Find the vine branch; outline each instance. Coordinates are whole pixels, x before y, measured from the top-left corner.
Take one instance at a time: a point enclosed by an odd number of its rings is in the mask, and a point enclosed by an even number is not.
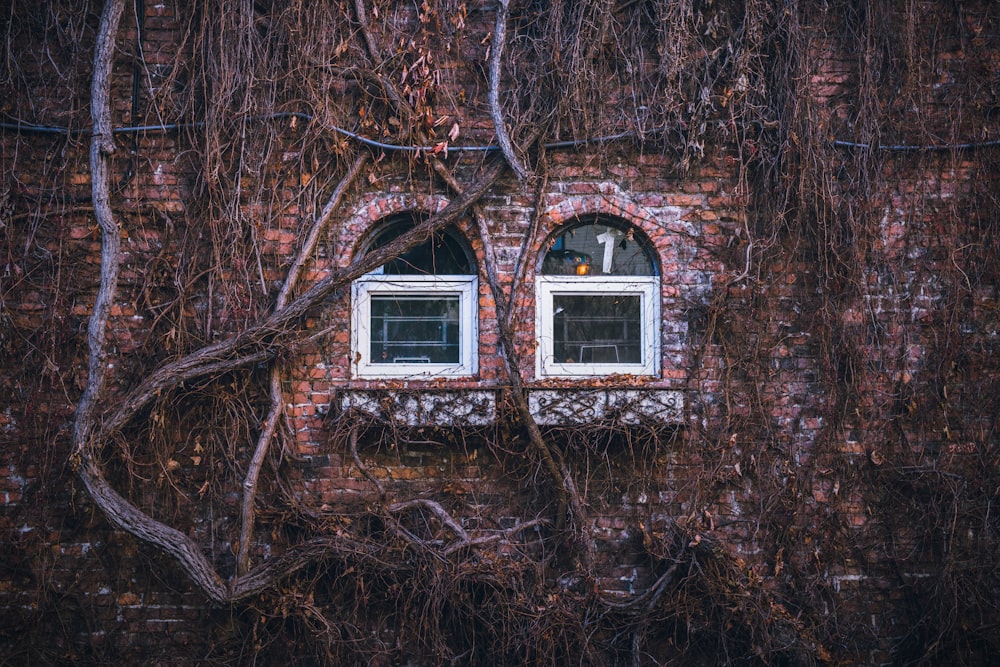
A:
[[[509,0],[499,0],[499,7],[496,19],[489,61],[489,85],[488,100],[490,115],[493,121],[497,137],[497,142],[505,158],[516,175],[519,181],[523,181],[527,176],[527,169],[518,157],[509,134],[503,115],[499,95],[499,89],[501,74],[501,56],[504,45],[509,4]]]
[[[269,386],[270,406],[243,484],[242,518],[239,545],[238,570],[242,574],[249,570],[249,560],[254,529],[255,515],[254,505],[260,473],[283,410],[284,400],[281,389],[279,368],[272,364],[269,374]],[[322,233],[326,228],[334,212],[340,205],[347,190],[354,181],[367,159],[367,155],[361,154],[354,161],[335,189],[323,210],[314,223],[287,275],[276,301],[275,309],[279,310],[285,307],[297,283],[299,275],[313,253]]]
[[[125,0],[107,0],[101,18],[94,58],[94,70],[91,88],[91,111],[94,129],[90,150],[91,184],[94,213],[101,231],[101,273],[100,286],[88,325],[88,340],[89,356],[87,385],[77,406],[73,436],[73,457],[89,456],[86,444],[93,425],[93,413],[96,401],[104,386],[106,371],[105,338],[110,307],[116,295],[120,262],[121,233],[110,204],[110,176],[109,159],[115,148],[111,133],[110,81],[115,42],[125,4]]]

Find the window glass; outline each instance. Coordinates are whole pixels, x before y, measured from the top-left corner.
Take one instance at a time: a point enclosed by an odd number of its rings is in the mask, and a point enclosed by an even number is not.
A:
[[[473,264],[462,240],[454,230],[447,229],[436,233],[427,241],[418,245],[382,266],[378,273],[389,275],[465,275],[473,273]],[[369,244],[368,250],[381,247],[394,240],[415,226],[415,221],[408,218],[390,223],[375,236]]]
[[[352,372],[357,377],[384,378],[425,377],[457,377],[473,375],[477,370],[477,279],[471,253],[458,231],[449,229],[435,234],[429,239],[354,282],[352,289]],[[392,220],[380,227],[365,248],[368,253],[391,242],[420,222],[418,218],[406,216]]]
[[[460,360],[460,296],[403,296],[390,295],[371,297],[371,364],[427,363],[458,364]]]
[[[642,362],[642,340],[641,297],[637,295],[588,296],[555,294],[553,298],[553,357],[565,364],[621,363],[638,364]]]
[[[644,245],[638,242],[632,229],[598,222],[580,224],[570,227],[555,238],[543,261],[541,273],[545,275],[586,275],[645,276],[655,275],[655,265]]]
[[[660,302],[660,283],[654,256],[648,245],[634,229],[621,221],[592,218],[567,227],[555,236],[542,261],[536,281],[536,301],[537,369],[539,377],[622,375],[654,375],[659,372]]]

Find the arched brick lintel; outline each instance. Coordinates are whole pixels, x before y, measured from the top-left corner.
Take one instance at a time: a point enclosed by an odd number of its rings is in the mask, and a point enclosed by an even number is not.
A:
[[[440,212],[449,204],[450,200],[444,196],[425,194],[389,194],[372,197],[357,207],[352,215],[339,227],[336,237],[337,246],[341,248],[350,248],[349,252],[338,253],[338,265],[345,268],[354,260],[373,227],[381,220],[397,214],[411,212],[434,214]]]

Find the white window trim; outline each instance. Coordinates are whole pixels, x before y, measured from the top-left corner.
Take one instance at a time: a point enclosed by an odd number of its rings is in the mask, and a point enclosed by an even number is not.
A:
[[[536,281],[536,336],[537,340],[536,371],[538,377],[577,377],[621,374],[651,376],[660,374],[660,300],[658,276],[537,276]],[[642,363],[631,363],[564,364],[553,360],[553,299],[554,295],[583,296],[591,295],[600,296],[617,295],[641,296],[642,327],[641,336]]]
[[[351,336],[351,360],[352,376],[360,378],[397,378],[466,377],[478,373],[478,281],[476,276],[384,275],[368,274],[352,283]],[[370,357],[371,299],[373,295],[389,295],[412,296],[419,295],[436,296],[459,295],[460,349],[458,364],[372,364]]]

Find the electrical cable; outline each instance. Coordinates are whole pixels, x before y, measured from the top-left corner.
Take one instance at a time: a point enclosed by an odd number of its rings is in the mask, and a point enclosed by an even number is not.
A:
[[[832,140],[830,144],[836,147],[889,152],[935,152],[953,150],[971,150],[996,146],[1000,146],[1000,140],[992,140],[951,144],[910,145],[906,144],[893,145],[871,144],[842,140]],[[446,150],[456,152],[492,152],[501,150],[498,145],[414,146],[391,144],[372,139],[335,125],[331,125],[327,128],[336,133],[374,148],[391,151],[416,153]],[[0,129],[11,130],[21,133],[44,134],[60,134],[70,136],[89,135],[91,131],[87,129],[74,130],[70,128],[20,123],[0,122]],[[205,127],[205,121],[196,122],[118,127],[112,130],[113,134],[166,133],[183,129]],[[633,130],[604,136],[547,143],[543,146],[547,149],[568,148],[638,137],[638,133]],[[255,120],[275,120],[287,118],[296,118],[311,122],[315,120],[313,116],[302,112],[279,112],[263,116],[255,116]]]
[[[838,140],[832,140],[832,146],[868,150],[872,149],[887,152],[932,152],[954,150],[967,150],[1000,145],[1000,140],[994,140],[953,144],[911,145],[876,145]]]
[[[335,125],[329,125],[329,129],[339,134],[371,147],[391,151],[416,153],[441,151],[445,149],[450,152],[492,152],[501,150],[498,145],[424,146],[409,146],[385,143],[367,137]],[[112,130],[112,134],[128,134],[151,133],[163,134],[184,129],[203,127],[207,124],[203,121],[196,122],[119,127]],[[19,123],[0,122],[0,129],[13,130],[20,133],[47,134],[61,134],[69,136],[89,135],[91,130],[73,130],[69,128]],[[623,132],[616,134],[598,137],[547,143],[543,146],[547,149],[568,148],[606,142],[638,136],[636,132]],[[311,122],[315,120],[313,116],[302,112],[279,112],[254,118],[258,120],[275,120],[289,118],[296,118]]]

